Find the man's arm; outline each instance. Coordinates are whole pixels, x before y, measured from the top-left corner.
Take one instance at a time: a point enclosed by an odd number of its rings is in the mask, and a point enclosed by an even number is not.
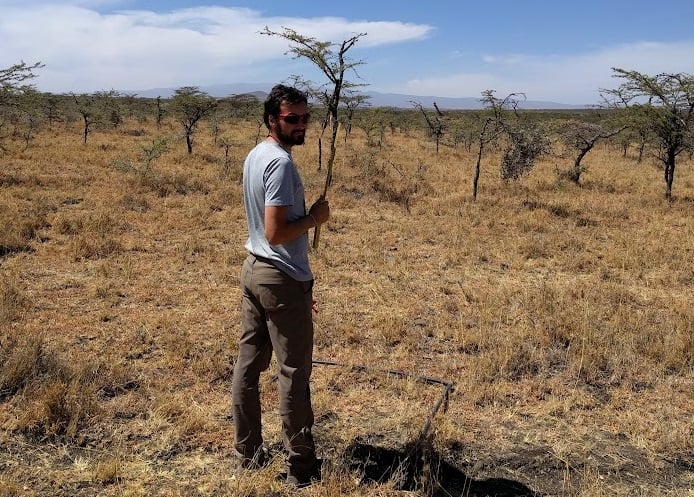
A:
[[[288,206],[265,206],[265,212],[264,216],[265,226],[265,237],[271,245],[276,245],[288,242],[302,235],[310,229],[327,222],[330,216],[330,209],[328,201],[321,197],[312,205],[307,215],[291,222],[287,222]]]
[[[310,229],[316,226],[318,220],[310,214],[291,222],[287,221],[289,206],[265,206],[265,212],[264,216],[265,224],[265,236],[268,242],[272,245],[277,245],[285,243],[295,239],[307,232]]]

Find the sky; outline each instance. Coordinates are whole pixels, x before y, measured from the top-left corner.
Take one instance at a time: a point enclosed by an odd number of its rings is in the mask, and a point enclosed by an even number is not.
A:
[[[545,0],[433,0],[257,1],[231,0],[0,0],[0,70],[20,62],[45,64],[31,83],[39,90],[56,93],[88,93],[112,90],[134,93],[154,88],[204,87],[232,83],[272,84],[287,81],[296,74],[319,85],[327,81],[311,62],[288,55],[289,44],[281,38],[260,35],[265,26],[276,32],[289,27],[305,36],[338,44],[358,33],[366,33],[346,55],[360,64],[348,80],[367,85],[363,91],[444,97],[479,97],[484,90],[494,90],[499,98],[511,93],[524,93],[527,99],[581,105],[599,103],[601,88],[616,88],[622,80],[614,77],[613,66],[652,75],[660,73],[694,73],[694,0]]]

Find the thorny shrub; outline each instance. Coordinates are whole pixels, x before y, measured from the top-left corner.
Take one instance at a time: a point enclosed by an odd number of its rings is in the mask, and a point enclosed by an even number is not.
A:
[[[505,180],[516,180],[531,170],[539,156],[545,152],[549,144],[546,134],[539,126],[527,124],[510,130],[508,132],[510,142],[503,154],[500,168],[501,178]]]

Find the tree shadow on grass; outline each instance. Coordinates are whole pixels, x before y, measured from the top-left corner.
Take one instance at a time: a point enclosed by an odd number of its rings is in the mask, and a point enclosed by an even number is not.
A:
[[[420,490],[430,497],[458,496],[473,497],[540,497],[538,494],[520,482],[502,478],[476,480],[469,477],[461,470],[445,461],[439,454],[434,451],[429,442],[414,442],[402,449],[379,447],[363,442],[358,439],[345,450],[345,458],[351,470],[359,472],[362,476],[361,484],[392,482],[395,489],[406,491]]]

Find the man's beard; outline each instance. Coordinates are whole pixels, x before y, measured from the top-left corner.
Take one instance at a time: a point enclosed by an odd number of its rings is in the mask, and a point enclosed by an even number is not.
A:
[[[305,140],[305,131],[296,131],[292,133],[283,133],[281,129],[277,129],[277,136],[279,140],[283,143],[291,146],[298,145],[303,145]]]

